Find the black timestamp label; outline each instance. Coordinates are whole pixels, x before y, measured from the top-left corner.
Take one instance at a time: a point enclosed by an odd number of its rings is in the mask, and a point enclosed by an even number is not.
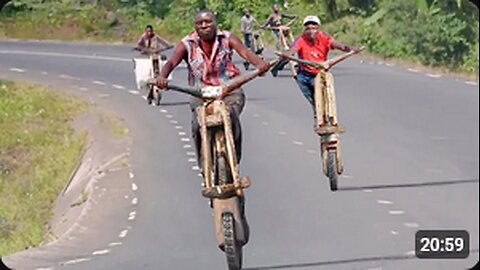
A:
[[[415,235],[415,254],[417,258],[441,258],[445,259],[452,258],[467,258],[469,255],[469,233],[465,230],[419,230]]]

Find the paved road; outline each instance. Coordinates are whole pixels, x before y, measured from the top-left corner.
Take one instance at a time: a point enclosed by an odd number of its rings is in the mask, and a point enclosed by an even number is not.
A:
[[[479,231],[479,93],[477,83],[425,73],[356,57],[334,68],[340,121],[348,130],[342,137],[346,171],[339,181],[340,190],[335,193],[329,191],[327,179],[322,174],[318,154],[318,138],[312,133],[312,111],[285,70],[275,80],[270,75],[253,81],[245,87],[248,99],[242,118],[244,134],[244,157],[241,164],[241,174],[251,176],[254,185],[247,191],[247,214],[252,231],[251,240],[244,250],[244,269],[466,269],[478,261]],[[188,98],[172,92],[166,93],[161,107],[147,106],[142,93],[135,92],[131,58],[135,55],[125,46],[89,45],[68,43],[4,42],[0,43],[0,75],[16,79],[25,79],[71,89],[79,95],[115,112],[124,119],[132,134],[132,170],[130,177],[136,201],[127,207],[102,207],[101,203],[84,222],[85,228],[72,242],[51,248],[55,251],[29,262],[29,267],[49,269],[226,269],[225,261],[215,242],[211,211],[200,194],[201,187],[190,138]],[[460,229],[469,231],[472,251],[468,259],[447,260],[417,259],[413,253],[415,232],[421,229]],[[186,71],[181,66],[173,75],[176,82],[186,85]]]

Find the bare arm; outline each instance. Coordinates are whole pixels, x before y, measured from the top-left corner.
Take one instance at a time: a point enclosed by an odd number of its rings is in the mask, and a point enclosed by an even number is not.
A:
[[[168,81],[167,79],[170,74],[173,70],[187,55],[187,50],[184,44],[180,42],[176,47],[175,50],[170,58],[167,62],[163,67],[156,81],[157,86],[161,89],[164,89],[168,88]]]
[[[267,18],[266,22],[260,27],[264,28],[270,23],[272,19],[272,15],[271,15]]]
[[[332,48],[340,50],[346,52],[348,52],[352,50],[355,50],[355,48],[353,48],[347,45],[345,45],[336,41],[333,41],[332,45],[331,46]]]
[[[285,26],[289,26],[293,24],[296,20],[298,17],[299,16],[293,15],[281,14],[282,18],[286,18],[291,20],[286,24],[285,25]]]
[[[137,42],[137,44],[135,48],[137,50],[142,51],[145,47],[144,36],[142,35]]]

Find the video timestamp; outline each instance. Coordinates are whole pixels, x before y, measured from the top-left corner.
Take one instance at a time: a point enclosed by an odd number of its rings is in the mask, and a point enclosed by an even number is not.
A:
[[[456,259],[467,258],[470,252],[469,247],[470,243],[469,234],[466,230],[419,230],[415,235],[415,254],[417,258],[429,258]]]

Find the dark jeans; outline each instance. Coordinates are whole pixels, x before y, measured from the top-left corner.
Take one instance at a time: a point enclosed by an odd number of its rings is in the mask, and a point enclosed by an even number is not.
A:
[[[302,93],[310,104],[311,104],[313,108],[315,108],[314,97],[314,87],[315,75],[306,73],[301,71],[300,71],[297,76],[297,83]]]
[[[232,131],[234,139],[237,161],[240,164],[242,145],[241,146],[242,139],[242,134],[240,120],[240,115],[244,107],[245,103],[245,97],[244,93],[242,89],[237,89],[231,93],[223,99],[226,104],[229,111],[232,125]],[[197,117],[196,108],[202,105],[202,101],[199,99],[192,99],[190,104],[192,111],[192,136],[195,143],[197,154],[197,158],[199,166],[203,167],[202,159],[201,154],[201,141],[200,126],[198,122]]]
[[[252,33],[245,33],[243,34],[244,38],[244,42],[246,47],[250,49],[252,49]]]

